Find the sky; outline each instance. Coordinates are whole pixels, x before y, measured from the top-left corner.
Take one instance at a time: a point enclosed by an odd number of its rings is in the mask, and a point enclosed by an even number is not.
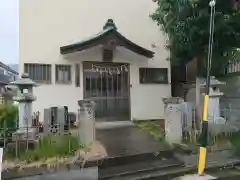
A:
[[[18,63],[18,26],[19,28],[18,21],[18,0],[0,0],[0,61],[1,61],[7,64]]]

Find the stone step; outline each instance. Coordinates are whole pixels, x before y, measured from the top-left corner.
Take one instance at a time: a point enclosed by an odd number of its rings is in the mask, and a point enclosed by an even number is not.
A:
[[[208,180],[212,179],[219,180],[236,180],[240,179],[240,171],[233,167],[231,168],[226,169],[222,169],[208,170],[208,172],[204,175],[206,176],[199,176],[196,174],[187,174],[183,176],[179,177],[177,177],[171,180],[203,180],[201,179]]]
[[[140,162],[150,162],[158,160],[165,160],[175,158],[175,156],[173,150],[165,150],[167,151],[150,152],[137,154],[127,155],[121,155],[114,157],[109,157],[103,160],[102,161],[100,166],[99,164],[99,168],[102,169],[117,166],[122,166],[130,164],[132,164],[134,161],[135,163]]]
[[[189,174],[194,173],[196,172],[195,168],[194,170],[192,169],[181,167],[168,167],[170,168],[156,169],[155,171],[149,172],[145,172],[133,174],[126,176],[124,176],[112,177],[111,180],[158,180],[162,179],[167,180],[190,180],[182,176]],[[216,180],[239,180],[240,178],[240,171],[239,171],[234,168],[221,170],[218,168],[216,169],[208,169],[210,170],[206,171],[207,175],[209,175],[213,177],[215,177]],[[201,180],[208,180],[203,177],[202,178]],[[190,179],[193,180],[195,179]]]
[[[177,168],[183,167],[183,163],[182,163],[176,159],[172,158],[171,159],[161,160],[157,159],[150,161],[134,162],[124,165],[115,166],[107,168],[99,168],[99,179],[105,180],[120,179],[126,179],[132,177],[140,177],[145,175],[146,174],[150,174],[154,173],[158,171],[165,171],[172,168]]]
[[[183,163],[175,159],[170,159],[166,160],[147,161],[141,162],[133,162],[127,165],[125,165],[99,169],[99,179],[102,180],[157,180],[161,179],[172,180],[187,174],[191,174],[196,173],[197,169],[196,166],[183,166]],[[209,166],[205,173],[215,177],[220,180],[228,180],[240,179],[240,169],[234,166],[240,164],[237,162],[223,165],[219,164],[220,165]]]

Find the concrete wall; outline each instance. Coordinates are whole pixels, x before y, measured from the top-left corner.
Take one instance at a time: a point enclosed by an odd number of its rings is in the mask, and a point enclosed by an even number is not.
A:
[[[158,26],[149,18],[149,14],[155,11],[156,4],[149,0],[103,0],[99,1],[91,0],[21,0],[19,3],[20,20],[19,21],[20,27],[19,31],[20,43],[20,48],[19,52],[20,58],[20,73],[23,72],[24,63],[48,63],[53,64],[71,64],[80,63],[83,61],[100,61],[102,58],[101,47],[96,47],[89,50],[66,57],[60,54],[60,47],[80,41],[101,31],[104,24],[109,18],[113,19],[120,33],[136,43],[155,52],[155,57],[152,59],[147,59],[123,48],[118,48],[115,55],[114,62],[125,62],[130,63],[130,83],[132,86],[130,91],[131,101],[131,119],[162,119],[164,116],[164,105],[162,101],[162,97],[168,97],[171,95],[170,76],[170,63],[166,60],[170,53],[165,50],[165,37],[160,31]],[[43,109],[52,106],[67,105],[70,112],[77,112],[77,100],[83,99],[83,92],[82,65],[81,67],[80,80],[81,82],[80,87],[75,87],[74,83],[70,85],[59,85],[54,82],[48,85],[42,84],[34,90],[38,99],[33,105],[33,110],[43,112]],[[139,67],[156,67],[169,68],[169,84],[159,85],[145,85],[139,84]],[[52,68],[53,80],[55,75],[54,67]],[[157,47],[152,47],[153,42]],[[74,78],[74,67],[72,73]]]

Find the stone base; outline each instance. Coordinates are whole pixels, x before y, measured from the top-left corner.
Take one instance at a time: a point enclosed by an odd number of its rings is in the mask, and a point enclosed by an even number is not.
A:
[[[89,120],[87,121],[83,120],[80,124],[79,130],[79,134],[81,138],[81,142],[86,146],[90,145],[91,143],[95,141],[95,124],[94,122]]]
[[[32,128],[27,129],[29,130],[21,129],[17,130],[14,134],[13,132],[12,139],[12,141],[16,141],[18,140],[22,141],[27,140],[32,141],[36,140],[36,130]]]

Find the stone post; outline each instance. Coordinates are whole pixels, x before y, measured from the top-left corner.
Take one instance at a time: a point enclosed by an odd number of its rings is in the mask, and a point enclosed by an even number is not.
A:
[[[45,136],[46,134],[46,136],[50,134],[51,134],[51,110],[49,107],[48,109],[44,109],[44,117],[43,124],[44,128],[43,126],[43,132]]]
[[[59,128],[58,130],[59,134],[64,134],[65,130],[67,130],[68,133],[70,131],[70,123],[68,117],[68,110],[67,106],[63,106],[65,107],[58,107],[57,112],[57,123]],[[65,129],[65,127],[68,128],[69,128],[69,129]]]
[[[167,142],[171,143],[169,144],[176,143],[181,143],[182,139],[182,107],[181,103],[184,101],[180,98],[170,97],[172,98],[164,98],[163,101],[165,104],[165,135]]]
[[[79,130],[80,140],[86,147],[95,141],[95,102],[91,101],[83,100],[79,100],[78,103],[80,107],[79,122],[78,126]]]
[[[57,112],[57,122],[58,130],[57,128],[58,134],[62,134],[60,135],[64,134],[65,129],[64,129],[66,124],[65,117],[65,111],[64,107],[58,107]]]
[[[197,77],[196,80],[196,121],[197,119],[196,124],[198,128],[202,121],[202,112],[203,106],[202,108],[201,101],[202,101],[201,98],[202,97],[201,90],[201,86],[203,79],[202,79],[199,77]]]

